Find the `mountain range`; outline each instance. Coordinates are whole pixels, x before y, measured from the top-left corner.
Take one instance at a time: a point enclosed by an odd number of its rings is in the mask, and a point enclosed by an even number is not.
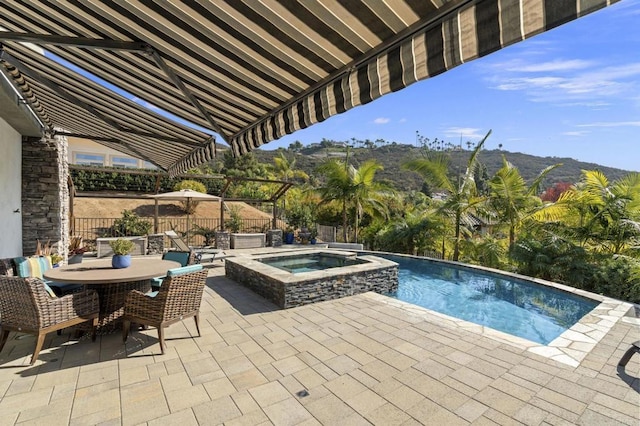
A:
[[[263,163],[273,164],[273,158],[283,151],[287,157],[296,159],[295,168],[305,171],[308,175],[314,175],[316,167],[328,158],[346,158],[349,149],[349,162],[356,167],[369,159],[376,159],[385,168],[376,174],[377,179],[387,182],[397,189],[406,191],[422,189],[423,179],[416,173],[404,170],[400,166],[407,160],[423,155],[422,149],[410,145],[394,143],[370,148],[345,148],[345,144],[334,143],[321,145],[317,144],[294,151],[290,149],[266,150],[259,149],[254,152],[257,159]],[[491,177],[503,165],[503,157],[519,169],[520,173],[527,182],[531,182],[544,168],[559,163],[563,165],[550,172],[542,186],[546,188],[557,182],[576,183],[580,178],[582,170],[600,170],[612,182],[630,173],[630,171],[580,161],[570,158],[542,157],[516,152],[510,152],[502,150],[482,150],[477,158],[486,168],[488,176]],[[450,168],[452,174],[464,173],[471,151],[460,149],[448,151],[451,157]]]

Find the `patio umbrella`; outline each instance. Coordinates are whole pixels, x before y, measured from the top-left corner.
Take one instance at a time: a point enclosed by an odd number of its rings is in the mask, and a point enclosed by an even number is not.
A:
[[[187,205],[187,222],[186,241],[188,245],[189,243],[190,215],[189,210],[191,201],[213,201],[220,202],[221,198],[216,196],[188,189],[184,189],[182,190],[158,194],[149,196],[157,200],[178,201],[186,201]]]

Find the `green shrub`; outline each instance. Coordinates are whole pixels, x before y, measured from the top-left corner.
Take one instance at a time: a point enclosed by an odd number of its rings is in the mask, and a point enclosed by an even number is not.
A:
[[[597,259],[592,265],[591,275],[588,280],[588,284],[585,289],[599,294],[633,303],[640,303],[640,278],[638,262],[625,256],[615,256]]]
[[[108,235],[123,236],[136,236],[147,235],[151,229],[152,225],[149,221],[139,218],[133,211],[127,210],[122,211],[122,217],[115,220],[113,225]]]
[[[190,189],[202,193],[206,193],[206,186],[202,183],[198,181],[192,180],[182,180],[174,185],[173,191],[177,191],[185,189]]]
[[[204,246],[210,246],[214,245],[215,240],[215,236],[217,229],[210,228],[201,226],[195,223],[191,231],[190,231],[192,235],[198,235],[204,237]]]
[[[236,233],[240,231],[242,226],[242,217],[240,213],[240,207],[234,205],[230,207],[230,218],[224,221],[225,229],[226,229],[233,233]]]
[[[516,264],[517,272],[526,275],[564,283],[579,288],[585,288],[585,283],[591,269],[588,254],[584,248],[577,246],[572,243],[553,235],[548,235],[543,238],[525,237],[517,241],[511,248],[510,254],[511,258]]]

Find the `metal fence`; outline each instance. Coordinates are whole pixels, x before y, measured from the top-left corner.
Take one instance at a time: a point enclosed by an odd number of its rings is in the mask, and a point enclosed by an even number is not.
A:
[[[89,242],[101,237],[118,237],[113,231],[113,226],[115,221],[121,218],[74,218],[74,235],[79,235],[83,237],[84,241]],[[173,230],[183,235],[187,232],[187,219],[184,217],[165,217],[159,218],[157,231],[153,229],[154,219],[149,217],[140,217],[139,220],[150,222],[153,233],[162,233],[168,230]],[[192,233],[198,226],[210,229],[220,229],[220,219],[200,218],[190,218],[189,222],[190,232],[190,244],[197,245],[204,243],[204,237]],[[271,227],[271,219],[243,219],[241,223],[241,229],[237,232],[246,233],[266,232]]]
[[[113,230],[114,223],[118,218],[74,218],[74,235],[82,236],[85,242],[89,247],[97,238],[106,237],[117,237]],[[139,219],[151,223],[151,233],[163,233],[168,230],[173,230],[181,235],[185,235],[187,228],[187,217],[159,217],[157,230],[154,230],[154,219],[150,217],[139,217]],[[203,245],[204,237],[193,233],[199,227],[216,230],[220,229],[220,219],[204,218],[190,218],[189,222],[190,230],[189,242],[193,245]],[[240,233],[264,233],[272,227],[272,219],[242,219]],[[338,242],[340,228],[324,225],[317,225],[318,239],[323,242]],[[278,223],[285,229],[286,223]]]

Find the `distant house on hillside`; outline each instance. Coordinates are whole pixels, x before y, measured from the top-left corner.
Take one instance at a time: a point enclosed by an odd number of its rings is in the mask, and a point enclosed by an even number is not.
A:
[[[92,140],[70,137],[68,139],[68,164],[132,168],[156,169],[157,167],[150,162],[129,156],[118,151],[97,143]]]

